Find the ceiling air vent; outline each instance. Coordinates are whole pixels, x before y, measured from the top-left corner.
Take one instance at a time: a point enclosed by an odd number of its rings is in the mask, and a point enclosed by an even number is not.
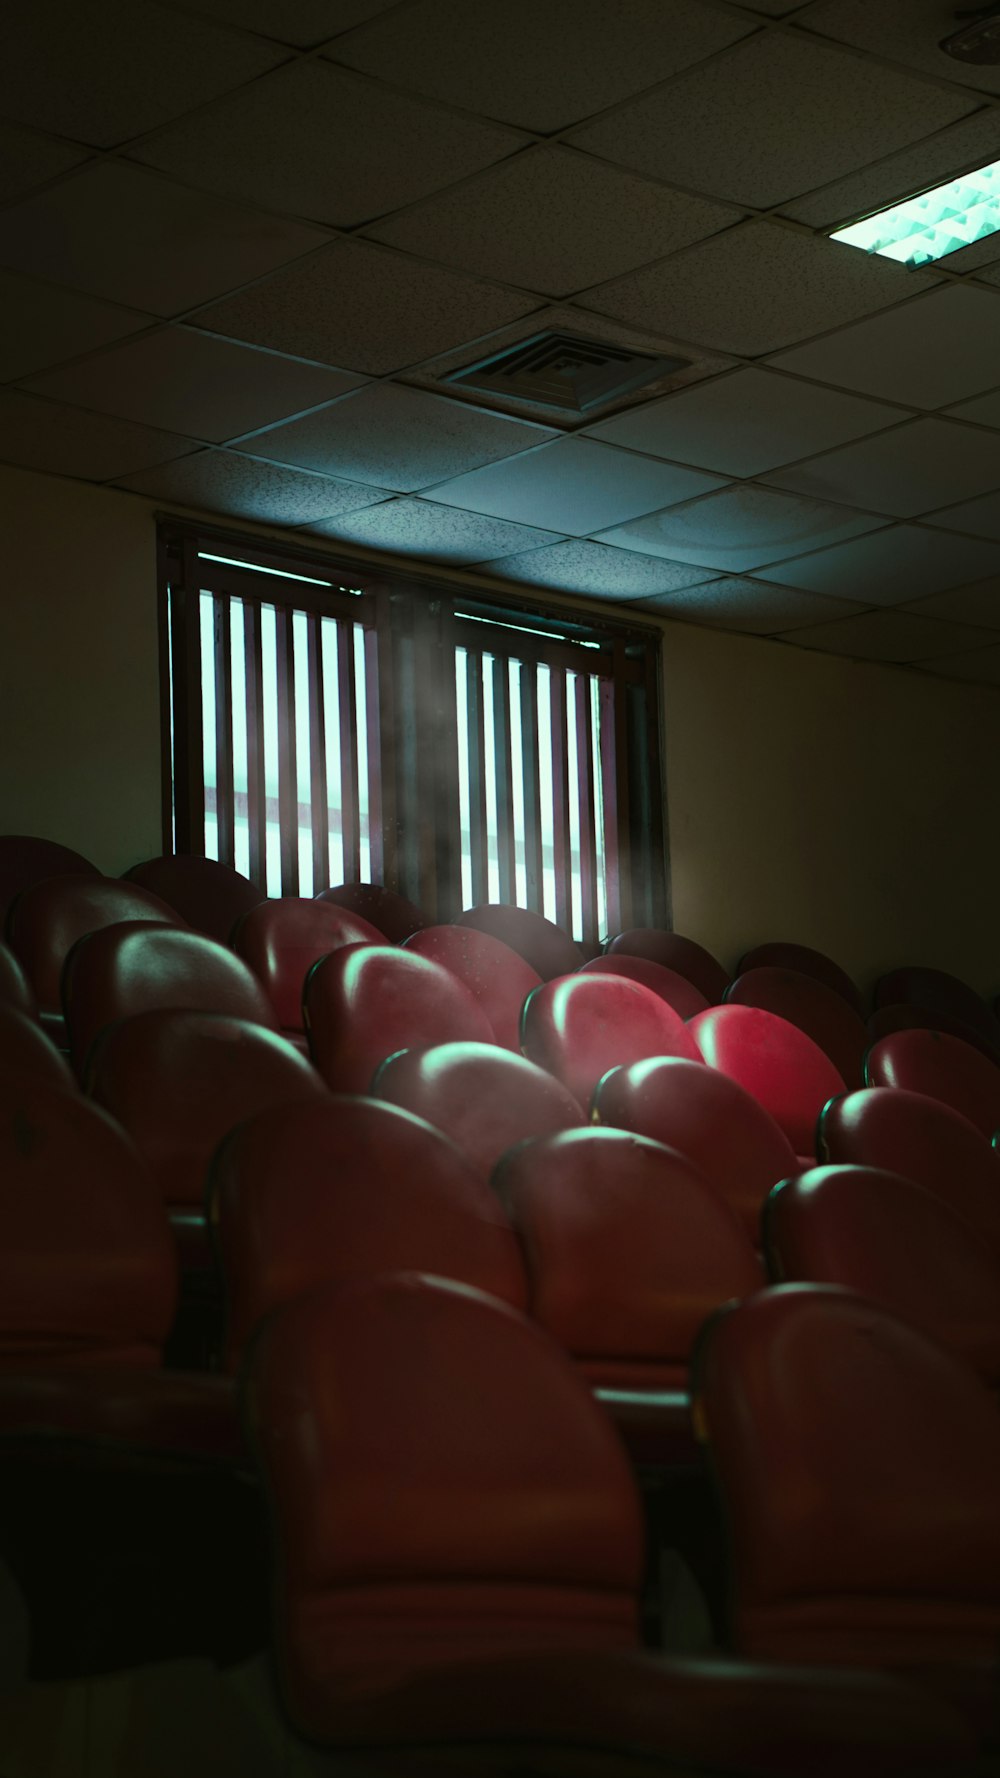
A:
[[[473,390],[582,414],[657,379],[686,367],[689,361],[680,357],[656,356],[611,343],[562,332],[542,332],[489,357],[448,373],[444,381]]]

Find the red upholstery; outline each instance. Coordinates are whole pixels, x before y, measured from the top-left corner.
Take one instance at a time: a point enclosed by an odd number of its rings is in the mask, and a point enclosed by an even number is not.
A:
[[[583,953],[567,933],[539,913],[511,905],[486,903],[466,910],[459,916],[458,924],[492,936],[519,954],[544,982],[576,970],[585,960]]]
[[[819,1158],[831,1164],[849,1164],[875,1167],[898,1173],[930,1190],[959,1214],[1000,1253],[1000,1157],[968,1121],[936,1099],[901,1089],[871,1088],[845,1095],[827,1106],[820,1121]]]
[[[86,1083],[89,1092],[126,1130],[146,1160],[165,1204],[202,1207],[208,1163],[218,1143],[237,1123],[259,1111],[328,1096],[309,1061],[277,1034],[237,1018],[200,1012],[155,1010],[140,1013],[105,1030],[89,1056]]]
[[[778,1185],[767,1201],[764,1219],[765,1256],[771,1276],[777,1281],[796,1280],[842,1285],[927,1333],[974,1367],[992,1386],[1000,1385],[1000,1258],[978,1239],[968,1223],[934,1194],[902,1176],[871,1167],[842,1165],[818,1167]]]
[[[66,1060],[34,1020],[11,1007],[0,1005],[0,1100],[6,1101],[30,1082],[69,1092],[76,1092],[76,1083]]]
[[[864,1085],[863,1061],[868,1039],[865,1022],[841,994],[812,977],[790,969],[773,966],[760,966],[741,974],[727,989],[726,1003],[758,1007],[782,1017],[806,1033],[834,1064],[848,1087]]]
[[[46,879],[22,891],[10,908],[8,919],[8,940],[27,974],[43,1012],[60,1012],[60,982],[65,961],[73,945],[86,934],[123,922],[143,922],[182,928],[185,923],[165,901],[136,885],[111,878],[63,875]]]
[[[439,1131],[402,1109],[368,1099],[326,1095],[319,1102],[260,1113],[239,1127],[223,1145],[212,1168],[212,1210],[228,1293],[227,1365],[234,1369],[246,1340],[267,1312],[319,1285],[403,1269],[417,1269],[464,1282],[519,1307],[526,1302],[525,1274],[517,1242],[498,1200],[472,1166]]]
[[[0,1363],[5,1369],[73,1365],[139,1366],[156,1364],[173,1316],[176,1292],[175,1257],[168,1224],[147,1170],[129,1140],[105,1114],[79,1096],[39,1084],[0,1101]]]
[[[148,1010],[176,1009],[224,1014],[274,1029],[277,1023],[264,989],[243,962],[227,949],[198,933],[133,923],[126,923],[90,934],[75,946],[63,974],[63,996],[74,1064],[80,1070],[92,1042],[108,1024]]]
[[[651,1056],[678,1055],[697,1062],[698,1051],[685,1023],[658,994],[621,976],[580,974],[551,981],[531,995],[524,1014],[523,1045],[527,1057],[557,1076],[587,1110],[596,1084],[609,1069]]]
[[[866,1061],[867,1083],[874,1087],[896,1087],[924,1094],[945,1103],[973,1123],[988,1140],[1000,1129],[1000,1070],[977,1049],[958,1038],[932,1030],[912,1029],[886,1036],[872,1047]]]
[[[867,1020],[869,1045],[899,1030],[914,1029],[934,1029],[959,1038],[978,1049],[1000,1067],[1000,1047],[971,1026],[939,1010],[933,1011],[906,1003],[897,1003],[877,1009]]]
[[[753,1096],[732,1079],[714,1069],[676,1058],[656,1058],[611,1071],[600,1084],[594,1098],[594,1115],[600,1123],[623,1128],[664,1143],[687,1157],[735,1210],[754,1243],[759,1239],[760,1208],[775,1183],[800,1171],[796,1155],[784,1133]]]
[[[14,897],[25,888],[45,878],[64,873],[101,875],[97,867],[77,852],[50,840],[24,835],[1,835],[0,840],[0,926]]]
[[[265,899],[263,891],[229,866],[201,856],[177,854],[162,856],[140,863],[125,873],[127,880],[138,884],[169,904],[193,930],[227,944],[234,925],[241,916]]]
[[[643,957],[629,956],[622,952],[599,956],[583,965],[580,973],[612,974],[636,981],[664,999],[682,1019],[686,1020],[709,1005],[709,1001],[699,988],[677,971]]]
[[[407,939],[405,948],[442,966],[464,983],[485,1012],[497,1043],[520,1056],[521,1050],[520,1033],[522,1009],[527,996],[541,983],[541,977],[517,952],[498,940],[473,928],[454,925],[440,925],[426,928]]]
[[[37,1022],[38,1010],[34,994],[21,965],[10,949],[0,942],[0,1007],[9,1008]]]
[[[378,1071],[371,1088],[378,1096],[421,1117],[446,1134],[487,1179],[505,1150],[526,1139],[581,1125],[585,1116],[573,1094],[547,1071],[499,1047],[477,1043],[450,1043],[423,1050],[409,1050],[389,1058]]]
[[[448,971],[425,958],[386,946],[357,945],[340,948],[317,964],[307,978],[304,1001],[307,1030],[314,1059],[325,1080],[337,1092],[366,1092],[379,1064],[395,1051],[457,1040],[492,1042],[493,1032],[486,1015],[469,990]]]
[[[685,977],[697,987],[710,1005],[720,1003],[730,978],[722,966],[706,949],[694,941],[674,932],[651,928],[632,928],[610,940],[606,948],[607,954],[613,956],[621,954],[642,957],[671,969]]]
[[[783,1018],[756,1007],[730,1005],[711,1009],[692,1020],[687,1028],[705,1061],[742,1085],[765,1108],[781,1128],[798,1155],[814,1155],[816,1119],[827,1101],[844,1090],[843,1078],[825,1053],[800,1029]]]
[[[738,976],[758,967],[774,967],[793,970],[817,980],[841,995],[862,1019],[865,1015],[865,1002],[855,982],[840,966],[824,953],[807,946],[795,943],[778,941],[761,944],[750,949],[741,957],[737,969]]]
[[[234,950],[252,969],[265,988],[280,1026],[287,1031],[303,1031],[302,997],[305,978],[311,966],[323,956],[345,944],[382,943],[382,935],[368,921],[328,901],[287,897],[262,901],[239,920],[231,937]]]
[[[70,1365],[60,1359],[59,1368],[37,1368],[0,1371],[0,1438],[6,1441],[69,1439],[74,1457],[86,1447],[133,1462],[138,1455],[246,1468],[248,1463],[232,1378],[131,1367],[102,1367],[97,1353]]]
[[[401,943],[414,932],[419,930],[426,924],[421,910],[403,896],[381,885],[364,883],[342,885],[324,890],[315,898],[322,902],[330,902],[362,918],[373,926],[382,937],[392,943]]]
[[[875,1007],[880,1008],[902,1002],[915,1004],[930,1012],[948,1015],[973,1028],[995,1047],[1000,1046],[1000,1025],[982,998],[961,979],[947,972],[923,966],[897,968],[882,976],[875,985]]]

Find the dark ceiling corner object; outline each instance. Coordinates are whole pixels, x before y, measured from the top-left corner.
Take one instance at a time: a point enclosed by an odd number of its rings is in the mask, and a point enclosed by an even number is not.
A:
[[[1000,6],[991,6],[956,11],[955,18],[969,20],[959,30],[941,41],[940,47],[943,52],[961,61],[981,65],[1000,65]]]
[[[503,395],[543,406],[582,414],[637,389],[659,377],[687,367],[688,360],[679,357],[655,356],[612,343],[564,332],[549,331],[533,335],[493,355],[447,373],[441,380],[488,395]]]

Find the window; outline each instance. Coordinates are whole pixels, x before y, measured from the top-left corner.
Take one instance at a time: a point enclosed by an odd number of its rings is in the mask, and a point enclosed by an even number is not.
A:
[[[477,901],[504,901],[535,909],[590,944],[629,924],[663,923],[667,913],[658,735],[656,634],[579,621],[576,614],[488,604],[455,589],[343,569],[324,556],[251,544],[223,533],[164,526],[160,541],[166,846],[218,858],[259,883],[269,895],[306,895],[345,880],[383,881],[419,903],[431,919],[446,920]]]

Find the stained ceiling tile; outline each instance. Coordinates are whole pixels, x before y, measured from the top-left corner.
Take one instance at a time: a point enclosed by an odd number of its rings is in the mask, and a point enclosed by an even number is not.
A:
[[[0,64],[0,110],[8,120],[35,126],[103,148],[118,145],[269,70],[285,58],[288,51],[246,33],[222,29],[149,0],[102,0],[99,16],[76,0],[32,0],[31,4],[9,8],[4,19],[4,55]]]
[[[872,535],[836,545],[762,571],[763,578],[789,586],[890,606],[914,601],[921,596],[1000,573],[1000,544],[903,524],[888,527]]]
[[[529,312],[536,306],[535,300],[355,239],[340,243],[198,314],[196,322],[210,330],[302,357],[379,375],[405,368],[479,337]]]
[[[955,406],[948,410],[950,416],[977,424],[992,427],[1000,431],[1000,390],[995,390],[988,394],[978,397]]]
[[[649,175],[735,203],[764,208],[777,204],[858,168],[959,118],[976,104],[971,94],[957,93],[865,61],[808,38],[773,32],[756,36],[669,84],[574,132],[571,144]]]
[[[847,615],[863,609],[861,604],[772,586],[744,577],[724,577],[714,579],[699,586],[644,601],[644,606],[666,617],[725,628],[751,634],[765,635],[792,628],[798,624],[810,624],[835,615]]]
[[[481,275],[557,296],[567,295],[696,241],[738,221],[739,212],[673,191],[564,149],[540,146],[529,150],[478,177],[406,213],[375,225],[367,232],[374,238]]]
[[[1000,492],[995,491],[978,499],[972,499],[933,514],[932,522],[935,526],[1000,541]],[[985,447],[990,452],[993,448],[992,440],[979,438],[979,449]]]
[[[991,641],[992,632],[891,610],[871,611],[789,631],[783,637],[799,646],[876,661],[901,664],[945,655]]]
[[[687,564],[678,564],[630,552],[618,551],[593,541],[575,539],[485,563],[487,571],[512,581],[612,600],[633,600],[689,585],[701,572]]]
[[[314,47],[343,32],[353,29],[396,4],[396,0],[188,0],[188,10],[221,24],[239,27],[300,48]]]
[[[748,34],[754,22],[687,0],[672,0],[666,19],[662,0],[628,0],[627,29],[620,0],[524,0],[419,0],[412,8],[375,21],[336,43],[331,53],[339,60],[398,85],[543,134],[559,130],[683,69]]]
[[[736,477],[751,476],[781,464],[894,425],[905,417],[899,410],[754,368],[745,368],[642,405],[587,428],[587,435],[660,457],[688,463]]]
[[[828,328],[841,326],[875,310],[889,306],[912,291],[912,275],[901,266],[777,224],[755,220],[728,230],[667,260],[604,285],[577,299],[581,306],[619,317],[635,326],[661,331],[720,350],[756,357]]]
[[[779,354],[772,362],[781,369],[874,396],[923,408],[938,408],[996,384],[998,368],[997,340],[1000,336],[1000,303],[988,292],[974,287],[949,284],[917,296],[886,314],[873,316],[827,337]],[[870,264],[866,255],[844,245],[843,253]],[[831,251],[838,251],[837,243],[829,243]]]
[[[964,171],[996,159],[998,144],[998,117],[993,107],[980,111],[902,151],[797,200],[782,205],[782,213],[814,227],[830,228],[895,203]]]
[[[0,461],[48,473],[100,482],[173,459],[197,448],[191,439],[99,415],[93,415],[11,389],[0,394]]]
[[[507,552],[536,551],[540,546],[558,540],[558,533],[530,528],[414,498],[390,499],[364,510],[313,527],[322,534],[370,548],[409,557],[465,564],[480,563]]]
[[[467,474],[434,489],[434,500],[579,536],[675,501],[682,501],[719,484],[719,478],[665,464],[584,438],[563,438],[536,451]]]
[[[722,570],[741,572],[758,569],[762,564],[779,561],[795,553],[871,529],[881,522],[868,515],[751,485],[740,485],[622,524],[603,532],[602,540],[622,548],[653,553]]]
[[[5,203],[20,197],[37,186],[65,173],[88,157],[87,150],[75,144],[10,124],[0,123],[0,202]]]
[[[771,484],[812,497],[845,502],[894,517],[913,517],[1000,486],[1000,436],[995,437],[979,429],[936,418],[926,418],[908,422],[876,437],[856,442],[790,468],[775,470],[765,478]]]
[[[266,352],[188,328],[171,326],[73,366],[32,379],[31,388],[52,398],[211,441],[221,442],[331,400],[362,384],[358,376]]]
[[[905,609],[942,620],[1000,629],[1000,574],[972,584],[950,588],[907,603]]]
[[[0,381],[13,380],[151,326],[149,316],[13,273],[0,271]]]
[[[967,653],[951,654],[936,660],[921,664],[921,670],[940,676],[968,682],[978,682],[991,685],[1000,685],[1000,645],[995,645]]]
[[[940,42],[959,28],[954,0],[879,0],[874,7],[869,0],[823,0],[806,10],[799,21],[808,29],[911,68],[984,91],[1000,92],[1000,67],[969,64],[944,54],[939,47]]]
[[[5,211],[0,239],[0,263],[165,317],[178,314],[315,249],[330,239],[326,233],[207,196],[119,161],[102,161]]]
[[[211,190],[327,224],[353,227],[423,197],[516,151],[526,138],[497,125],[449,112],[395,92],[326,62],[309,61],[280,70],[162,132],[136,150],[137,159]]]
[[[154,498],[241,518],[279,525],[300,526],[384,499],[384,489],[366,487],[287,469],[212,449],[144,473],[118,478],[118,485]]]

